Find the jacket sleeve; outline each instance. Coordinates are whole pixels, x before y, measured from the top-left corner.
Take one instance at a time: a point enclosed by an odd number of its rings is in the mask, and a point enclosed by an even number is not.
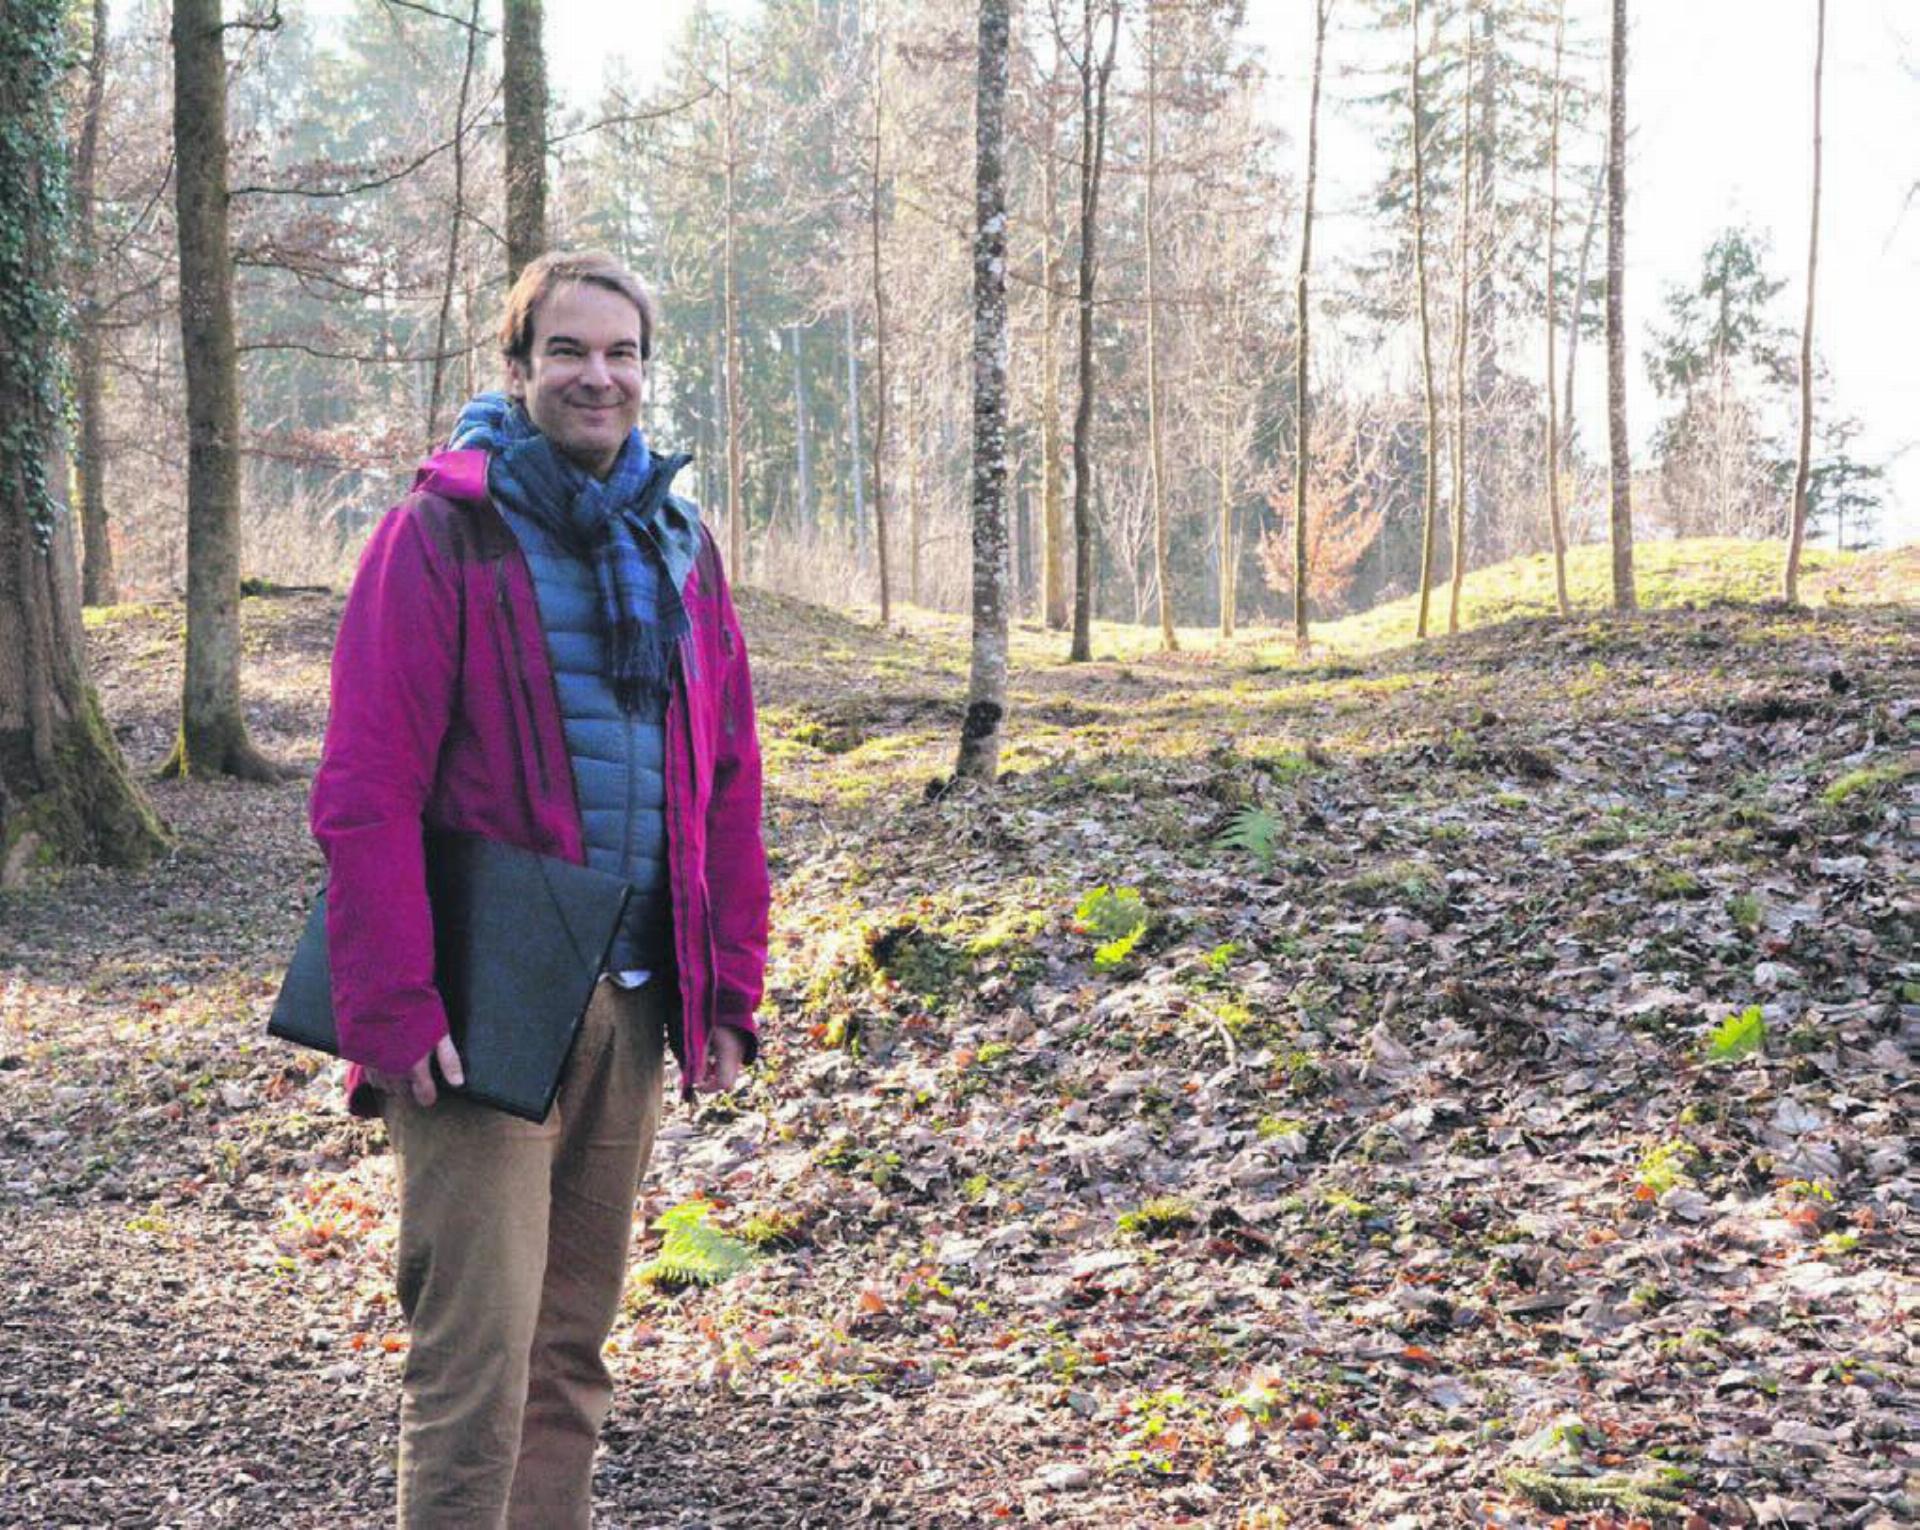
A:
[[[405,1073],[447,1033],[447,1019],[434,980],[433,933],[425,886],[422,815],[457,691],[459,655],[459,570],[432,545],[415,499],[388,513],[369,540],[343,614],[332,663],[330,715],[311,800],[311,826],[328,864],[327,938],[340,1056],[391,1073]]]
[[[749,1062],[758,1051],[758,1023],[754,1015],[762,997],[767,956],[770,885],[762,828],[762,770],[748,653],[728,587],[716,554],[709,560],[715,575],[722,666],[712,782],[707,819],[706,867],[714,945],[717,1019],[745,1035]]]

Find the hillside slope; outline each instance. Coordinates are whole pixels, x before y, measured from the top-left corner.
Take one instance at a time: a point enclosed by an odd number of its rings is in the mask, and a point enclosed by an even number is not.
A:
[[[778,903],[764,1065],[740,1096],[669,1123],[644,1203],[648,1218],[701,1194],[760,1257],[713,1289],[636,1286],[615,1339],[622,1391],[600,1479],[609,1522],[636,1526],[1600,1523],[1900,1523],[1915,1511],[1915,1169],[1910,1138],[1920,1026],[1920,672],[1913,607],[1664,609],[1634,620],[1516,621],[1421,646],[1301,663],[1258,647],[1070,668],[1024,637],[1003,786],[943,792],[960,715],[964,650],[941,625],[890,635],[791,602],[748,594],[744,613],[758,662]],[[343,1121],[328,1077],[257,1036],[317,863],[304,838],[302,788],[158,787],[183,849],[140,878],[76,872],[0,902],[0,1283],[15,1297],[0,1337],[9,1448],[0,1521],[333,1525],[385,1503],[401,1327],[390,1297],[391,1200],[378,1133]],[[287,758],[315,758],[332,601],[248,602],[255,736]],[[94,632],[107,707],[135,755],[157,764],[175,682],[177,611],[125,611]]]

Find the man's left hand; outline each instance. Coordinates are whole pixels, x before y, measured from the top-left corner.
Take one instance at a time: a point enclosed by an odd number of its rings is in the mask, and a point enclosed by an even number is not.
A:
[[[697,1082],[696,1088],[704,1093],[722,1094],[731,1091],[737,1082],[746,1054],[746,1041],[739,1031],[729,1026],[716,1026],[709,1040],[709,1047],[703,1072]]]

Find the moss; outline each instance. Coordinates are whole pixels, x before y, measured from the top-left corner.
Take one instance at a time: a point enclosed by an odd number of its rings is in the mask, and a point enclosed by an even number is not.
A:
[[[1888,788],[1902,781],[1920,768],[1914,761],[1897,759],[1855,769],[1840,776],[1821,793],[1821,800],[1826,807],[1836,809],[1852,803],[1855,808],[1864,804],[1858,800],[1877,801]]]
[[[1653,1519],[1676,1519],[1682,1511],[1676,1485],[1658,1478],[1610,1476],[1588,1478],[1561,1476],[1533,1468],[1511,1467],[1502,1472],[1504,1486],[1550,1513],[1570,1513],[1619,1510]]]
[[[129,869],[144,866],[169,849],[171,838],[130,774],[90,687],[84,690],[78,715],[66,724],[55,744],[54,787],[29,797],[0,826],[0,886],[16,881],[28,863],[61,864],[88,862]]]

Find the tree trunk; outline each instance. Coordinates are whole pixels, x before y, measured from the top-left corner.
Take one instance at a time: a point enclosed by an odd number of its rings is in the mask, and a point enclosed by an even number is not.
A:
[[[876,350],[872,486],[881,625],[889,623],[891,612],[891,585],[885,497],[885,453],[888,417],[888,377],[886,365],[886,318],[884,272],[882,249],[882,168],[885,40],[880,18],[879,0],[875,0],[873,119],[870,166],[870,230]]]
[[[863,437],[860,409],[861,385],[853,311],[850,302],[844,312],[844,331],[848,386],[848,421],[853,507],[853,540],[856,551],[864,546],[866,517],[865,511]]]
[[[1098,199],[1106,138],[1108,85],[1114,65],[1119,27],[1118,0],[1108,6],[1109,35],[1105,53],[1097,64],[1093,56],[1096,0],[1083,0],[1082,51],[1078,61],[1082,90],[1082,135],[1078,301],[1078,392],[1073,435],[1075,564],[1074,617],[1070,661],[1090,661],[1093,594],[1094,515],[1091,494],[1091,439],[1096,387],[1093,346]]]
[[[1317,178],[1317,133],[1325,36],[1332,0],[1314,0],[1315,35],[1309,106],[1306,171],[1301,246],[1296,293],[1296,412],[1297,426],[1294,480],[1294,633],[1297,646],[1303,653],[1309,646],[1308,488],[1311,444],[1310,349],[1310,283],[1312,239]]]
[[[1045,139],[1042,160],[1044,220],[1042,235],[1041,331],[1042,581],[1043,621],[1048,630],[1063,631],[1069,626],[1064,468],[1061,462],[1057,293],[1059,263],[1054,241],[1058,214],[1057,126],[1053,90],[1046,89]]]
[[[1147,407],[1151,488],[1154,524],[1154,570],[1158,588],[1158,612],[1163,650],[1177,652],[1179,645],[1174,621],[1163,442],[1163,426],[1158,369],[1156,206],[1158,159],[1158,37],[1156,0],[1146,0],[1147,128],[1144,205],[1144,228]]]
[[[1546,353],[1544,387],[1548,411],[1544,466],[1548,495],[1549,527],[1554,558],[1557,606],[1563,619],[1571,614],[1566,574],[1566,534],[1560,494],[1561,478],[1556,352],[1557,332],[1556,291],[1556,251],[1559,205],[1559,149],[1562,108],[1565,13],[1566,0],[1559,0],[1556,15],[1549,153],[1550,190],[1546,238],[1545,323]]]
[[[1424,129],[1421,102],[1420,0],[1412,0],[1410,27],[1412,42],[1411,91],[1413,206],[1415,243],[1415,272],[1420,320],[1425,417],[1422,551],[1416,636],[1423,639],[1427,636],[1436,550],[1438,511],[1437,463],[1440,441],[1432,349],[1432,332],[1425,251],[1424,173]]]
[[[547,83],[544,62],[542,0],[503,0],[502,88],[505,144],[506,234],[509,287],[524,267],[546,250],[546,195]]]
[[[1237,547],[1234,531],[1233,500],[1231,484],[1231,447],[1233,434],[1230,407],[1223,394],[1220,428],[1220,446],[1218,468],[1218,511],[1220,636],[1226,638],[1234,637],[1237,599]]]
[[[1564,374],[1561,457],[1563,466],[1570,462],[1573,444],[1577,437],[1575,390],[1578,351],[1583,328],[1593,243],[1604,212],[1607,183],[1607,158],[1603,155],[1596,168],[1577,266],[1569,328],[1568,351]]]
[[[54,0],[7,0],[0,8],[0,117],[10,128],[0,139],[0,224],[10,232],[0,263],[0,297],[9,319],[0,329],[0,410],[9,427],[0,458],[0,886],[13,885],[34,863],[84,861],[123,866],[142,865],[166,848],[165,834],[127,770],[83,673],[79,588],[70,517],[56,495],[67,468],[58,451],[59,396],[50,357],[57,353],[61,316],[58,213],[47,197],[62,154],[56,116],[62,6]]]
[[[98,286],[95,200],[97,150],[108,57],[109,31],[109,0],[93,0],[86,89],[71,188],[78,311],[75,316],[74,380],[80,439],[77,466],[84,554],[83,602],[89,606],[111,605],[118,599],[105,490],[104,374],[98,312]]]
[[[908,587],[910,601],[917,606],[922,603],[922,574],[924,531],[924,511],[921,480],[920,392],[910,385],[907,390],[907,416],[903,442],[906,460]]]
[[[1800,414],[1798,451],[1793,492],[1791,534],[1784,579],[1784,596],[1789,604],[1798,604],[1798,577],[1808,517],[1808,488],[1811,471],[1815,305],[1820,219],[1822,155],[1822,100],[1825,44],[1826,0],[1818,0],[1813,89],[1813,166],[1807,271],[1807,286],[1800,359]]]
[[[742,481],[742,433],[736,256],[736,115],[731,40],[724,43],[724,234],[723,309],[727,485],[726,492],[729,546],[728,564],[736,583],[746,580],[746,544]]]
[[[226,79],[219,0],[177,0],[173,7],[174,111],[180,319],[187,400],[188,456],[187,613],[182,718],[179,738],[164,773],[182,776],[225,773],[260,782],[277,779],[279,770],[256,751],[247,737],[240,699],[240,478],[237,371],[227,215]]]
[[[451,150],[453,181],[453,196],[440,305],[437,313],[431,366],[427,421],[427,450],[430,454],[442,444],[440,421],[442,394],[449,361],[448,344],[453,298],[458,279],[461,230],[466,217],[464,140],[467,111],[478,53],[480,0],[472,0],[469,14],[463,71],[456,101],[456,111]],[[514,9],[509,3],[508,12],[510,20]],[[511,203],[511,177],[508,196]]]
[[[790,327],[794,401],[796,449],[796,502],[799,522],[804,534],[810,535],[814,525],[813,489],[810,433],[811,429],[804,372],[803,351],[804,326],[797,323]]]
[[[1626,414],[1626,346],[1624,301],[1627,0],[1612,0],[1611,87],[1608,168],[1608,281],[1607,318],[1613,605],[1626,613],[1637,608],[1634,582],[1630,450]]]
[[[1474,17],[1470,0],[1465,15],[1464,83],[1462,93],[1457,298],[1453,389],[1455,414],[1452,459],[1452,489],[1451,568],[1448,623],[1448,633],[1458,633],[1467,557],[1467,459],[1471,405],[1467,385],[1467,363],[1471,329],[1470,291],[1472,258],[1471,223],[1473,208],[1472,151],[1473,74],[1475,62]]]
[[[972,629],[969,700],[960,740],[955,776],[991,782],[996,775],[1005,717],[1010,603],[1007,520],[1007,385],[1008,351],[1006,285],[1007,223],[1004,167],[1005,101],[1008,80],[1010,23],[1008,0],[980,0],[976,107],[976,229],[973,254]]]

